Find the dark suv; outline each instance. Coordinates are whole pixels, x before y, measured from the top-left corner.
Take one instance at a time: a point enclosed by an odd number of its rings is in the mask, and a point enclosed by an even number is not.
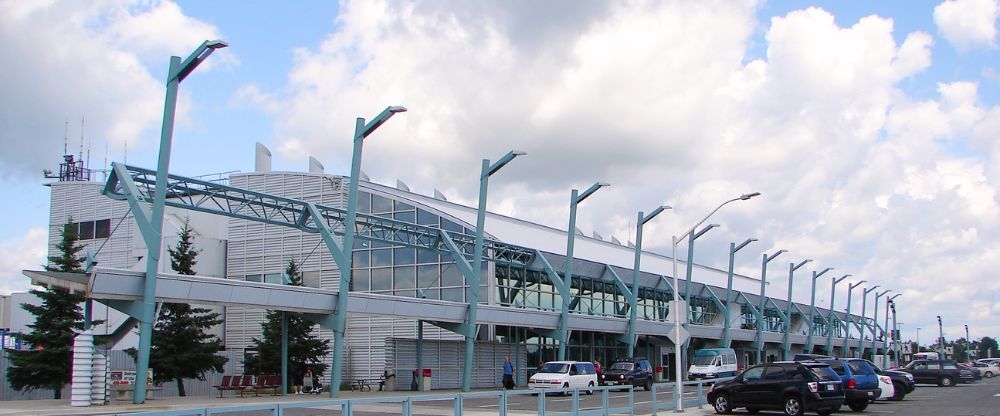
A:
[[[937,384],[942,387],[953,386],[960,381],[972,381],[974,376],[970,371],[957,365],[954,361],[948,360],[913,360],[899,371],[907,372],[913,375],[916,383],[920,383]]]
[[[767,409],[783,410],[787,416],[798,416],[807,411],[813,411],[822,416],[830,415],[843,404],[845,398],[840,379],[827,363],[813,362],[775,362],[751,367],[738,374],[731,380],[717,383],[712,386],[708,394],[708,400],[719,414],[729,414],[734,408],[745,407],[749,413],[756,413],[760,410]]]
[[[873,367],[866,360],[855,358],[841,359],[818,360],[818,362],[827,363],[839,375],[843,383],[843,388],[845,396],[845,402],[853,411],[863,411],[870,402],[874,402],[881,394],[878,377]]]
[[[653,379],[653,369],[647,358],[620,358],[609,367],[603,370],[604,382],[607,385],[625,385],[630,384],[636,387],[642,386],[647,391],[651,390]]]

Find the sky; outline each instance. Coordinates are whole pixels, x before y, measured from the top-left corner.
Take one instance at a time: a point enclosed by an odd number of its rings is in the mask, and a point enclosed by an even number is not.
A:
[[[0,292],[26,290],[29,282],[19,272],[45,263],[49,197],[41,169],[58,169],[65,141],[74,155],[82,144],[92,169],[103,169],[107,159],[155,169],[169,55],[186,56],[205,39],[225,39],[230,46],[217,52],[181,84],[170,173],[193,175],[252,170],[255,141],[274,151],[274,170],[305,171],[309,155],[323,162],[328,173],[348,174],[354,118],[372,118],[390,104],[408,107],[366,140],[363,169],[373,181],[391,185],[401,179],[415,192],[430,195],[437,188],[453,201],[472,204],[477,196],[481,159],[496,160],[513,148],[527,153],[490,178],[489,210],[565,230],[570,192],[600,181],[612,183],[580,204],[577,226],[585,233],[633,241],[636,213],[667,204],[675,208],[645,225],[643,249],[669,255],[671,235],[683,233],[721,202],[749,191],[762,196],[728,205],[709,221],[721,225],[695,241],[695,262],[726,269],[729,243],[759,239],[736,254],[736,272],[759,278],[761,253],[789,250],[769,265],[769,293],[787,293],[786,263],[814,260],[796,274],[795,300],[809,301],[809,271],[835,268],[818,279],[817,306],[828,307],[830,278],[853,275],[838,286],[835,309],[845,309],[847,281],[878,288],[867,300],[869,317],[874,293],[892,289],[904,338],[932,340],[940,314],[946,339],[965,337],[1000,336],[997,268],[1000,263],[1000,63],[997,0],[897,1],[473,1],[299,1],[295,2],[112,0],[86,2],[0,0],[0,88],[0,187],[7,197],[0,205]],[[860,289],[854,290],[852,312],[861,310]]]

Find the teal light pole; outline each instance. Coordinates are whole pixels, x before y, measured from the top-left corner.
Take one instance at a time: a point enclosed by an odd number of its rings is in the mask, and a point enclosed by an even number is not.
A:
[[[665,210],[671,209],[671,207],[665,205],[656,208],[649,214],[644,216],[643,212],[639,211],[637,216],[636,235],[634,262],[629,298],[630,311],[628,331],[626,345],[626,350],[628,355],[634,357],[635,337],[636,330],[638,281],[640,273],[641,250],[644,224],[648,222]]]
[[[338,396],[342,377],[344,348],[344,338],[346,326],[348,295],[352,279],[353,253],[353,241],[356,230],[356,221],[363,142],[366,138],[395,114],[407,111],[406,107],[398,106],[389,106],[366,124],[365,119],[360,117],[356,119],[356,126],[353,138],[353,146],[351,171],[348,194],[348,207],[344,223],[345,227],[342,249],[346,264],[340,271],[339,292],[333,326],[334,338],[334,352],[332,357],[330,397]]]
[[[137,221],[147,246],[146,266],[139,329],[140,335],[136,365],[137,375],[133,395],[133,403],[140,404],[144,402],[146,396],[147,384],[146,376],[148,368],[155,311],[155,296],[160,254],[162,245],[162,229],[164,216],[168,171],[170,158],[178,88],[180,83],[200,64],[217,49],[225,48],[229,44],[220,40],[204,41],[195,51],[184,60],[176,56],[171,56],[166,82],[166,93],[162,124],[153,204],[149,221]]]
[[[563,279],[568,294],[572,292],[573,252],[575,242],[577,205],[593,194],[595,192],[602,187],[611,186],[607,183],[601,182],[597,182],[581,194],[577,189],[572,189],[571,196],[569,218],[569,223],[567,235],[567,248],[565,268]],[[562,300],[560,319],[560,337],[558,351],[558,360],[565,360],[566,352],[566,347],[569,341],[568,324],[568,318],[570,301],[571,296],[564,296]]]
[[[492,165],[489,159],[483,159],[480,180],[480,188],[477,215],[476,235],[474,244],[472,280],[468,282],[469,287],[468,294],[469,312],[465,338],[465,351],[462,386],[463,391],[470,391],[474,354],[474,345],[476,334],[476,325],[479,289],[482,279],[483,262],[482,257],[484,244],[486,205],[489,178],[516,157],[527,153],[515,150],[509,152]]]
[[[678,274],[677,269],[677,246],[682,239],[689,236],[703,223],[724,206],[732,202],[742,200],[748,200],[761,194],[758,192],[752,192],[723,202],[707,215],[679,236],[672,236],[672,262],[674,289],[673,298],[674,303],[671,310],[675,318],[675,336],[674,341],[675,363],[675,397],[679,398],[683,397],[683,384],[682,352],[680,343],[681,333],[681,319],[686,320],[688,306],[680,302]],[[683,400],[677,399],[676,402],[675,412],[683,412]],[[690,280],[690,263],[691,254],[689,251],[688,278]],[[676,310],[676,308],[683,308],[684,310]],[[687,291],[684,298],[687,299]]]
[[[834,310],[835,292],[836,285],[841,281],[851,276],[851,274],[845,274],[843,277],[832,279],[830,304],[828,316],[828,319],[830,326],[827,337],[826,355],[831,356],[833,355],[833,339],[834,327],[833,323],[835,318]]]
[[[806,259],[797,264],[793,263],[789,263],[788,288],[786,311],[786,321],[784,326],[785,328],[783,339],[783,360],[791,360],[790,339],[790,335],[792,323],[792,296],[794,276],[794,272],[806,264],[812,261],[812,259]]]
[[[899,367],[899,356],[901,352],[897,341],[899,337],[898,332],[898,325],[896,321],[896,312],[894,299],[902,295],[903,294],[897,294],[890,297],[887,301],[888,304],[892,313],[892,335],[891,344],[893,352],[893,356],[895,363],[895,367]],[[885,357],[883,360],[883,368],[887,367]]]
[[[875,291],[881,285],[876,285],[870,288],[863,289],[862,300],[862,312],[860,316],[860,320],[859,325],[860,325],[859,332],[858,353],[860,358],[863,358],[865,349],[864,346],[864,327],[866,326],[865,319],[867,303],[866,301],[868,293]]]
[[[939,336],[938,340],[939,350],[939,355],[940,359],[946,359],[944,348],[945,339],[943,335],[943,325],[941,316],[937,314],[937,319],[939,326]]]
[[[875,298],[873,309],[874,309],[873,324],[871,329],[872,337],[872,357],[874,362],[874,356],[878,353],[877,345],[878,311],[878,304],[879,298],[883,296],[892,291],[893,290],[886,290],[880,293],[876,293]]]
[[[691,297],[691,289],[693,274],[693,266],[694,244],[695,240],[705,234],[712,229],[721,226],[718,224],[709,224],[697,232],[689,233],[688,236],[688,248],[686,262],[686,279],[684,292],[685,294],[685,299],[690,305]]]
[[[866,280],[862,280],[853,284],[849,284],[846,312],[847,321],[845,328],[844,340],[842,348],[842,356],[845,358],[850,356],[850,352],[848,344],[850,336],[851,326],[853,322],[853,318],[850,312],[851,310],[851,301],[853,289],[866,282]]]
[[[814,315],[816,310],[815,305],[816,283],[817,279],[827,272],[833,270],[833,267],[828,267],[822,271],[817,273],[814,269],[812,273],[811,298],[810,304],[809,321],[809,331],[807,337],[806,348],[805,352],[811,354],[813,351],[814,346],[813,342],[814,328],[815,324]]]
[[[731,323],[730,304],[734,273],[734,265],[736,252],[745,247],[752,242],[757,241],[757,238],[749,238],[737,246],[734,241],[730,243],[727,287],[724,305],[726,309],[725,311],[726,315],[725,318],[722,343],[721,348],[729,348],[731,341],[730,331]]]
[[[762,254],[761,277],[761,284],[759,308],[759,312],[761,315],[760,322],[758,322],[756,334],[756,345],[755,358],[757,364],[761,364],[763,357],[762,351],[764,345],[763,332],[763,328],[766,321],[766,284],[767,264],[781,254],[787,252],[787,250],[781,249],[770,256],[766,253]]]

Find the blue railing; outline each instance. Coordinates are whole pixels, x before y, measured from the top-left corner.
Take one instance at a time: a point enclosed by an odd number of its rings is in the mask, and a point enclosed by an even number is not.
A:
[[[633,414],[635,403],[633,386],[601,386],[599,387],[555,388],[540,390],[521,390],[422,395],[330,400],[258,404],[235,406],[227,406],[133,413],[126,415],[167,416],[205,416],[228,413],[259,412],[269,412],[273,416],[282,416],[285,410],[292,409],[325,407],[330,408],[339,408],[342,416],[352,416],[354,407],[366,405],[399,405],[399,415],[412,416],[415,403],[438,401],[453,401],[454,416],[459,416],[463,414],[465,399],[478,398],[497,398],[498,416],[506,416],[508,411],[508,401],[510,397],[537,395],[537,414],[541,416],[590,415]],[[567,412],[546,411],[546,395],[557,393],[572,396],[571,409]],[[590,392],[600,394],[602,407],[593,409],[580,409],[580,396],[581,392]],[[628,400],[628,406],[610,407],[609,393],[611,389],[626,389]]]
[[[678,397],[677,391],[673,389],[675,382],[653,383],[652,390],[652,413],[655,415],[659,411],[671,411],[675,410]],[[695,406],[699,409],[703,409],[703,405],[708,404],[704,385],[733,379],[733,377],[720,378],[704,380],[688,381],[681,383],[685,386],[694,386],[695,397],[682,399],[682,407],[688,407]],[[658,401],[657,396],[657,391],[666,388],[670,388],[672,395],[671,401]],[[690,392],[690,390],[686,389],[684,390]]]

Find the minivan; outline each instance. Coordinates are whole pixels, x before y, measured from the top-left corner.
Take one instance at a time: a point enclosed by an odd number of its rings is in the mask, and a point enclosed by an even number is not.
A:
[[[694,356],[688,371],[690,380],[704,379],[708,379],[733,376],[738,372],[737,357],[734,349],[730,348],[709,348],[707,349],[699,349],[694,352]]]
[[[543,367],[536,373],[530,377],[528,384],[529,389],[536,390],[583,387],[594,387],[598,385],[597,373],[593,363],[588,362],[566,361],[555,361],[545,363]],[[592,394],[594,390],[585,390],[586,394]]]

